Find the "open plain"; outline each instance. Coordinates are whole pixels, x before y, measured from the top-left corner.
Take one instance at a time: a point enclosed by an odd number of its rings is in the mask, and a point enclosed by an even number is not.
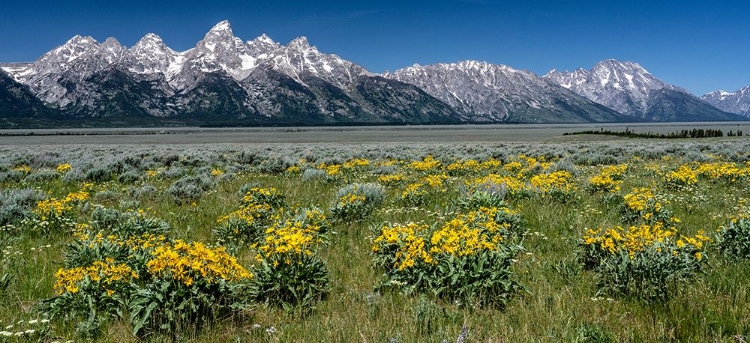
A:
[[[750,339],[750,224],[750,141],[745,136],[703,139],[630,139],[596,135],[566,136],[562,133],[596,129],[662,133],[697,128],[750,132],[747,123],[673,123],[669,124],[553,125],[474,125],[468,126],[163,129],[0,131],[0,249],[0,342],[88,340],[114,342],[143,340],[209,342],[244,341],[277,342],[561,342],[741,342]]]

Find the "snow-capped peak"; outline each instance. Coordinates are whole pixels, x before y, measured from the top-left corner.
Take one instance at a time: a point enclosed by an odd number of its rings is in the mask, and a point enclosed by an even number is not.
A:
[[[92,50],[98,48],[99,44],[96,40],[89,36],[85,36],[76,35],[61,46],[49,52],[40,58],[40,61],[46,60],[58,63],[70,63]]]
[[[251,41],[248,41],[246,45],[248,50],[250,54],[260,60],[269,58],[274,51],[282,48],[282,45],[276,42],[264,33],[261,36],[257,37]]]
[[[392,73],[383,74],[384,77],[412,84],[422,89],[431,95],[466,113],[480,114],[482,119],[474,118],[478,120],[500,120],[506,118],[519,108],[554,108],[556,99],[569,96],[560,92],[559,88],[552,86],[532,72],[512,68],[506,65],[489,63],[484,61],[467,60],[454,63],[440,63],[422,66],[418,64],[398,70]]]
[[[608,70],[619,70],[626,71],[635,72],[643,74],[649,74],[649,72],[639,64],[635,62],[629,61],[620,61],[613,59],[606,59],[596,64],[592,70],[593,71],[605,69]]]
[[[667,89],[687,93],[687,91],[664,82],[655,77],[639,64],[631,61],[620,61],[613,59],[607,59],[597,63],[592,69],[588,70],[580,68],[572,72],[560,72],[555,70],[551,71],[544,76],[548,81],[569,89],[591,100],[623,113],[631,115],[639,115],[646,112],[647,102],[651,93],[656,90]]]
[[[228,20],[224,20],[214,25],[209,31],[210,32],[220,32],[227,31],[231,33],[231,26]]]
[[[701,99],[718,108],[725,111],[746,116],[750,116],[750,86],[746,86],[734,92],[729,92],[722,90],[720,90],[708,93],[702,96]]]
[[[308,39],[304,36],[300,36],[291,41],[287,46],[287,48],[291,49],[300,50],[316,49],[310,45]]]
[[[136,50],[137,47],[141,48],[141,49],[149,47],[155,47],[162,46],[164,43],[160,36],[153,33],[148,33],[142,37],[130,50]]]
[[[123,58],[126,53],[126,48],[119,43],[115,38],[109,37],[101,44],[100,49],[102,55],[107,64],[111,64],[119,62]]]
[[[266,44],[276,44],[276,42],[272,39],[265,33],[258,37],[253,40],[253,42],[263,43]]]
[[[98,43],[93,37],[89,36],[86,36],[76,35],[70,39],[60,47],[64,47],[74,45],[87,45],[98,44]]]
[[[178,71],[181,67],[178,63],[178,58],[179,54],[167,46],[159,36],[152,33],[148,33],[143,37],[129,50],[131,62],[128,64],[127,69],[132,72],[138,74],[154,74],[161,73],[166,75],[170,69],[174,72]]]

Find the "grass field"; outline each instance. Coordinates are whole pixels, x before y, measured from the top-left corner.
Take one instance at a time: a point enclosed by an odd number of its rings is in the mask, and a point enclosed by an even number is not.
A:
[[[708,342],[743,342],[750,339],[750,229],[743,222],[750,213],[750,142],[745,137],[668,141],[576,137],[582,141],[569,141],[559,135],[579,129],[567,127],[480,128],[422,127],[412,130],[332,128],[288,132],[269,129],[150,135],[42,136],[0,137],[0,249],[0,342],[52,341],[333,342]]]

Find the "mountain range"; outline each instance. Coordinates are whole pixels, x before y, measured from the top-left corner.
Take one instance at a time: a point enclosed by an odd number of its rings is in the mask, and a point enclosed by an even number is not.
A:
[[[90,37],[76,36],[31,63],[0,63],[0,127],[190,125],[299,125],[463,123],[467,122],[566,123],[593,122],[726,120],[741,120],[748,116],[750,86],[735,93],[709,93],[701,99],[678,87],[662,82],[636,63],[604,60],[589,70],[579,69],[572,72],[553,71],[541,77],[529,71],[477,61],[409,67],[378,75],[336,55],[322,53],[302,36],[283,46],[264,34],[246,43],[234,36],[229,22],[223,21],[212,27],[194,48],[181,52],[170,49],[159,36],[149,33],[129,49],[111,37],[100,43]]]

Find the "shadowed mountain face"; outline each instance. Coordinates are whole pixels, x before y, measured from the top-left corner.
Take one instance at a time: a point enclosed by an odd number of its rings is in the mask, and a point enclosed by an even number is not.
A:
[[[11,118],[26,118],[53,117],[58,114],[56,111],[45,106],[43,102],[37,99],[35,95],[28,89],[28,87],[17,82],[4,71],[0,70],[0,117]]]
[[[545,123],[614,122],[637,120],[727,120],[731,117],[674,86],[664,84],[635,63],[610,60],[602,62],[590,71],[578,70],[572,73],[551,72],[543,78],[533,73],[505,66],[473,61],[425,66],[417,65],[381,75],[371,73],[362,67],[333,54],[321,53],[302,36],[284,46],[263,35],[245,43],[234,35],[229,22],[223,21],[211,28],[194,48],[181,52],[172,50],[155,34],[147,34],[131,48],[124,47],[113,37],[99,43],[91,37],[76,36],[30,64],[1,64],[0,117],[30,120],[52,119],[71,125],[85,121],[87,125],[221,125],[287,125],[492,122]]]
[[[712,106],[707,106],[707,103],[692,95],[669,89],[660,89],[651,92],[649,96],[647,110],[644,117],[660,121],[720,121],[743,120],[744,118],[738,115],[726,112]]]

